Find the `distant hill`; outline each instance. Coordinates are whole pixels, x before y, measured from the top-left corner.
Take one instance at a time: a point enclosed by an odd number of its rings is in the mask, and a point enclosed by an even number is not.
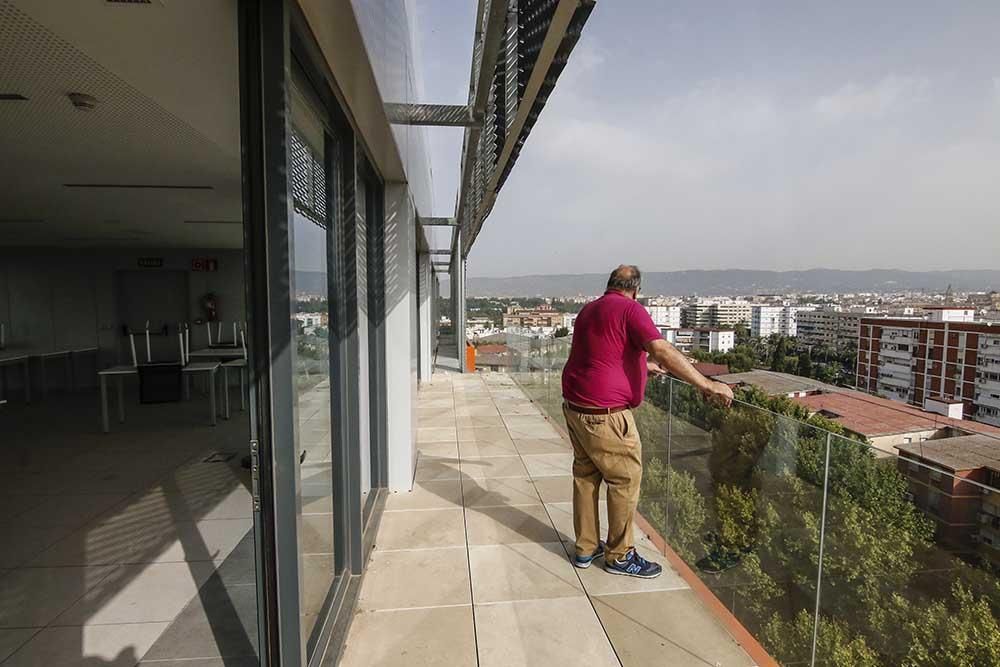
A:
[[[648,295],[711,295],[730,296],[798,292],[827,293],[915,291],[943,292],[950,284],[955,291],[1000,290],[1000,270],[963,270],[920,272],[879,269],[856,271],[817,269],[801,271],[770,271],[729,269],[662,272],[643,273],[643,292]],[[608,274],[563,274],[559,275],[534,275],[503,278],[468,278],[466,293],[470,296],[543,296],[564,297],[602,293]]]

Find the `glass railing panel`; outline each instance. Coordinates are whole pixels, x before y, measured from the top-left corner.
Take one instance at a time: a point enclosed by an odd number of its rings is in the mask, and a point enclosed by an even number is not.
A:
[[[784,664],[810,664],[818,572],[820,525],[823,517],[825,432],[803,422],[739,399],[728,409],[706,403],[692,387],[676,380],[666,379],[652,382],[646,404],[638,412],[645,425],[642,513],[683,561],[750,632]],[[744,397],[765,400],[755,393]]]
[[[997,491],[987,484],[874,449],[868,444],[843,435],[831,435],[829,487],[824,534],[824,551],[815,664],[831,664],[844,659],[856,665],[1000,665],[1000,585],[989,556],[1000,553],[982,539],[990,534],[990,507]]]

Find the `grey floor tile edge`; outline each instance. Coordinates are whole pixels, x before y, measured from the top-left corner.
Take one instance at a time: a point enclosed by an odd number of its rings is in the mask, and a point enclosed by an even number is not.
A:
[[[197,667],[198,661],[220,661],[227,666],[232,660],[240,661],[251,658],[256,662],[259,649],[257,643],[257,606],[253,533],[252,527],[229,555],[205,582],[143,656],[139,664],[166,665],[172,661]],[[214,651],[207,646],[201,650],[193,649],[205,655],[191,655],[191,629],[203,629],[204,623],[200,622],[206,613],[215,613],[214,603],[219,602],[211,596],[228,598],[228,604],[223,600],[224,612],[207,621],[215,644]],[[252,610],[236,608],[233,602],[234,594],[251,601]],[[255,592],[247,598],[248,591]]]

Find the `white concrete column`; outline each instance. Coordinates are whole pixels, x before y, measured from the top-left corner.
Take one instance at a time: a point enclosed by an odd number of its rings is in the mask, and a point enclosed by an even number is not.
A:
[[[455,349],[459,364],[460,372],[466,372],[465,365],[465,313],[466,309],[465,296],[465,260],[453,257],[450,270],[450,282],[452,315]],[[456,230],[457,239],[454,247],[460,250],[462,246],[461,230],[460,228]]]
[[[422,252],[418,257],[418,263],[417,267],[419,286],[418,322],[420,347],[418,351],[419,377],[426,381],[430,378],[433,368],[433,353],[436,343],[434,339],[433,318],[434,305],[436,298],[435,280],[433,275],[430,255]],[[418,229],[416,233],[424,233]]]
[[[416,454],[416,422],[415,418],[417,383],[416,373],[418,312],[417,295],[417,221],[406,184],[388,182],[385,187],[385,261],[386,309],[385,332],[386,392],[388,487],[393,491],[410,491]]]

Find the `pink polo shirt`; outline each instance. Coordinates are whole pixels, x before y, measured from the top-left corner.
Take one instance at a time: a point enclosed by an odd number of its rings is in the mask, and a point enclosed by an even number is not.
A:
[[[562,374],[563,399],[578,405],[601,407],[637,406],[642,403],[647,377],[646,354],[644,345],[662,336],[644,307],[636,301],[616,291],[608,291],[600,298],[584,307],[576,319],[570,355]]]

